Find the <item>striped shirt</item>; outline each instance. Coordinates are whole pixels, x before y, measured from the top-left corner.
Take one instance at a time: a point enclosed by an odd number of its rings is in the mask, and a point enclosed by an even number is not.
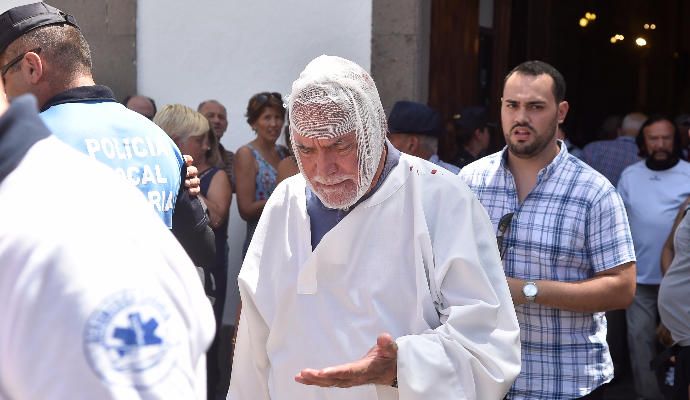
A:
[[[638,154],[639,150],[634,138],[629,136],[620,136],[613,140],[595,141],[585,146],[583,150],[583,160],[593,168],[602,174],[616,187],[623,170],[630,165],[635,163],[640,160]]]
[[[520,205],[514,179],[507,167],[505,150],[483,158],[463,168],[460,173],[461,178],[467,183],[487,210],[495,228],[503,215],[513,212],[514,216],[503,238],[504,268],[507,276],[525,280],[553,280],[570,282],[581,281],[603,271],[634,260],[635,256],[628,221],[622,200],[608,180],[568,152],[560,141],[560,153],[538,174],[536,186]],[[585,313],[561,310],[534,303],[515,306],[521,330],[522,354],[522,370],[508,394],[508,399],[565,399],[583,396],[613,378],[613,367],[606,341],[606,320],[603,312]]]

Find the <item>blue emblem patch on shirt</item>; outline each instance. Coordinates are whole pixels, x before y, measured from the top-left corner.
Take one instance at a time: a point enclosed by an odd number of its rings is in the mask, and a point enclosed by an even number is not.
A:
[[[168,325],[170,315],[165,306],[155,299],[130,290],[114,294],[105,299],[87,321],[84,332],[84,351],[89,364],[95,373],[103,380],[111,384],[122,384],[144,389],[156,384],[167,376],[175,363],[172,336],[174,334]]]

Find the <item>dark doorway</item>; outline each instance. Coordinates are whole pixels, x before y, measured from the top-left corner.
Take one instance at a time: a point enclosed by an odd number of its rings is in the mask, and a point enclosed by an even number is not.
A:
[[[442,110],[448,119],[450,109],[475,104],[488,104],[493,118],[498,121],[498,107],[503,76],[514,66],[525,60],[538,59],[551,63],[564,74],[568,85],[566,97],[571,106],[567,121],[572,141],[581,146],[598,138],[598,128],[606,116],[639,110],[647,113],[661,112],[673,115],[690,112],[690,2],[683,0],[610,0],[606,1],[558,0],[493,0],[494,20],[492,29],[478,28],[477,1],[433,1],[432,8],[430,71],[430,104]],[[439,68],[436,63],[450,64],[472,59],[469,66],[455,70]],[[453,82],[454,90],[463,92],[450,99],[447,91],[441,96],[434,97],[441,87],[448,88],[448,82]],[[583,28],[579,21],[588,13],[596,14]],[[452,22],[457,12],[475,13]],[[478,43],[478,46],[457,46],[459,37],[465,43]],[[638,46],[635,41],[639,37],[646,39],[646,46]],[[625,38],[612,43],[611,38],[618,34]],[[451,47],[457,54],[448,53]]]

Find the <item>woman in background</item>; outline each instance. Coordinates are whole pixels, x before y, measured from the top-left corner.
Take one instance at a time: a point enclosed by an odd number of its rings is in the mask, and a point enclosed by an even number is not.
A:
[[[216,337],[207,353],[207,390],[209,399],[215,399],[215,395],[220,378],[218,344],[218,332],[222,325],[223,307],[225,302],[227,282],[227,238],[228,216],[232,195],[232,188],[227,174],[222,170],[214,166],[217,162],[213,155],[219,154],[217,147],[218,143],[207,119],[201,114],[188,107],[178,104],[164,106],[156,115],[153,121],[161,127],[175,142],[182,153],[192,156],[199,173],[201,198],[208,208],[209,223],[215,235],[216,253],[215,263],[212,274],[216,290],[209,290],[216,295],[212,299],[216,325]],[[208,288],[209,282],[204,284]]]
[[[212,149],[211,145],[217,146],[217,141],[210,139],[212,133],[208,120],[201,114],[186,106],[179,104],[165,105],[157,114],[154,120],[175,142],[183,153],[192,156],[201,181],[201,197],[208,208],[210,219],[210,224],[216,236],[216,252],[217,256],[216,269],[221,271],[226,269],[227,259],[227,226],[229,209],[232,197],[232,188],[226,174],[218,174],[222,171],[213,165],[217,162],[212,158],[218,154],[217,149]]]
[[[251,97],[248,104],[246,113],[247,121],[257,136],[252,141],[238,149],[235,156],[235,177],[237,186],[236,190],[239,214],[247,223],[247,231],[243,249],[243,257],[246,252],[265,204],[267,200],[277,185],[277,168],[280,161],[288,155],[287,147],[275,144],[281,133],[284,122],[285,111],[280,93],[261,92]]]

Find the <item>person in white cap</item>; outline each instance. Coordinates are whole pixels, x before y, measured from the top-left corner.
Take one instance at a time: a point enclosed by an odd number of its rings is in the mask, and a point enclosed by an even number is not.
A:
[[[238,277],[243,307],[239,324],[231,384],[227,399],[413,399],[502,399],[519,371],[520,351],[518,326],[491,224],[484,209],[457,176],[425,160],[399,153],[386,139],[386,117],[371,75],[353,62],[334,56],[320,56],[309,63],[294,84],[287,103],[292,143],[301,173],[282,182],[267,202]]]

